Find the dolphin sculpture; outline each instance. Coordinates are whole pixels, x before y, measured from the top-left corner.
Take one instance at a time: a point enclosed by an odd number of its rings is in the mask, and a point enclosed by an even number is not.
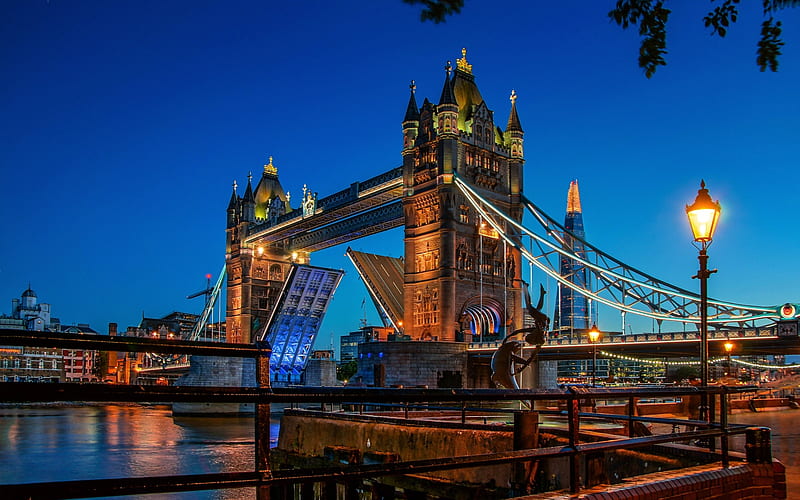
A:
[[[541,348],[544,343],[544,336],[549,326],[549,317],[542,312],[546,291],[540,283],[540,295],[536,308],[532,306],[527,283],[525,283],[524,295],[526,311],[532,317],[534,322],[533,326],[516,330],[507,335],[492,357],[490,367],[492,371],[491,380],[499,388],[516,389],[520,388],[515,376],[520,373],[536,359]],[[536,347],[534,353],[527,359],[521,356],[522,349],[527,343]]]

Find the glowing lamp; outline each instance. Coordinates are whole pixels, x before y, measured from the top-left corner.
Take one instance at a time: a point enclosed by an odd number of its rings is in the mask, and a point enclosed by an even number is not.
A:
[[[729,355],[733,348],[733,343],[729,341],[728,341],[724,343],[724,348],[726,352],[726,354],[727,352]]]
[[[590,341],[590,342],[595,343],[599,340],[601,333],[597,327],[594,323],[592,327],[589,331],[588,334]]]
[[[702,243],[711,243],[721,211],[720,205],[718,201],[713,201],[705,187],[704,181],[701,181],[701,185],[694,203],[686,206],[686,212],[689,220],[693,235],[694,241]]]
[[[596,344],[602,334],[594,323],[588,333],[589,340],[592,345],[592,387],[596,386],[597,358],[597,346]],[[593,401],[592,401],[594,406],[594,399]]]

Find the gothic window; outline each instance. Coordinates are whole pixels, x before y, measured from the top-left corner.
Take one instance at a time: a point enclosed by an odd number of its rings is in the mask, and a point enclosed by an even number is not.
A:
[[[269,273],[269,279],[275,281],[283,281],[283,272],[281,266],[278,264],[274,264],[270,266]]]
[[[254,271],[254,277],[257,278],[264,279],[265,277],[265,270],[263,266],[257,266]]]
[[[459,206],[459,221],[464,224],[469,224],[469,206],[463,204]]]

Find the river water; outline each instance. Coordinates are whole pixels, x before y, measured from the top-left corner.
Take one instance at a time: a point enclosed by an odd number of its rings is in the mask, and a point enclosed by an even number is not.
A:
[[[253,418],[172,418],[169,406],[109,405],[105,406],[0,408],[0,484],[157,475],[190,474],[253,470]],[[732,422],[771,427],[773,455],[786,464],[790,498],[800,498],[800,411],[788,410],[779,412],[749,413],[736,414],[731,417]],[[152,495],[146,498],[169,499],[241,499],[256,498],[252,488],[226,491]],[[271,424],[271,444],[276,445],[279,424],[277,420]],[[731,446],[732,450],[743,451],[743,437]]]
[[[0,408],[0,484],[64,480],[242,471],[252,471],[254,467],[254,427],[252,418],[209,418],[189,417],[172,419],[170,406],[109,405],[105,406],[19,408]],[[146,498],[171,499],[216,499],[255,498],[252,488],[213,492],[151,495]],[[276,420],[271,427],[272,446],[276,445],[278,424]]]

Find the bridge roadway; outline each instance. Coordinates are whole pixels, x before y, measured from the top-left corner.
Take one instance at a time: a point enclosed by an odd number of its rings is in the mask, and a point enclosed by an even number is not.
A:
[[[577,336],[552,338],[543,346],[539,355],[543,359],[554,360],[591,358],[595,346],[598,352],[604,351],[620,355],[633,356],[641,358],[674,358],[699,357],[700,345],[700,332],[687,332],[650,333],[625,335],[619,334],[608,334],[607,340],[592,344],[586,338]],[[734,345],[731,356],[800,355],[800,337],[777,337],[774,327],[722,332],[709,332],[709,358],[726,356],[724,345],[729,339]],[[470,355],[478,358],[491,357],[501,342],[470,343],[468,351]],[[525,351],[526,355],[534,348],[526,346]]]
[[[402,167],[397,167],[363,182],[355,182],[348,188],[323,198],[316,200],[312,214],[306,213],[302,206],[278,218],[275,224],[266,221],[254,228],[254,232],[245,239],[247,244],[270,245],[278,245],[291,251],[316,251],[403,225],[402,195],[403,189]]]
[[[545,360],[590,359],[595,346],[598,353],[603,351],[620,355],[654,359],[665,358],[699,358],[700,341],[698,332],[669,332],[665,333],[647,333],[626,335],[610,333],[607,336],[609,340],[592,344],[583,336],[563,336],[548,339],[548,343],[542,347],[539,357]],[[731,356],[796,355],[800,355],[800,337],[778,337],[775,333],[775,327],[768,327],[722,332],[709,332],[709,358],[725,357],[724,343],[729,339],[734,345]],[[468,349],[470,356],[488,361],[502,342],[472,342]],[[155,367],[142,370],[141,375],[152,377],[186,370],[189,365],[177,364],[163,367]],[[523,353],[527,356],[532,352],[533,347],[526,347]]]

